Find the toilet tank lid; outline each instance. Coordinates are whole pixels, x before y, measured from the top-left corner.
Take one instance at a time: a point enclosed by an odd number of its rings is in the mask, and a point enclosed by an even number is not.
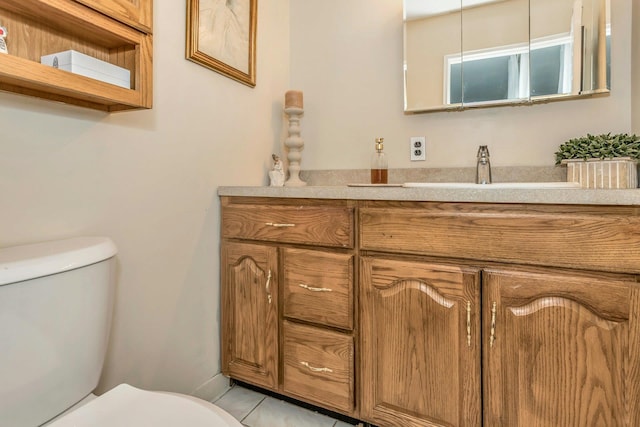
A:
[[[0,248],[0,286],[8,284],[37,278],[82,267],[109,259],[117,253],[117,249],[112,240],[106,237],[77,237],[68,239]]]

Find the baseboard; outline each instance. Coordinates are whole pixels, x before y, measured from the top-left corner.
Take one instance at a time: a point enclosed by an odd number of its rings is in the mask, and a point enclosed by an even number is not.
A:
[[[216,400],[226,392],[230,387],[230,382],[229,378],[219,373],[213,377],[208,380],[192,392],[191,395],[207,401],[212,401]]]

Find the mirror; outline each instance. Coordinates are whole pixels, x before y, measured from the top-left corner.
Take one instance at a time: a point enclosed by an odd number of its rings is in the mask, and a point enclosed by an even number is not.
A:
[[[527,104],[574,98],[610,92],[610,0],[404,0],[404,108],[406,113],[453,110],[501,105]]]

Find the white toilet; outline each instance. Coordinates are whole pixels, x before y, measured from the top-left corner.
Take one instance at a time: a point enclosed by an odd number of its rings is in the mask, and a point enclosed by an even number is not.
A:
[[[114,271],[116,248],[111,239],[99,237],[83,237],[0,249],[0,427],[34,427],[44,425],[51,427],[90,427],[241,427],[240,423],[227,413],[211,403],[189,396],[171,393],[146,391],[122,384],[98,397],[91,394],[99,380],[107,344],[112,310],[115,280]]]

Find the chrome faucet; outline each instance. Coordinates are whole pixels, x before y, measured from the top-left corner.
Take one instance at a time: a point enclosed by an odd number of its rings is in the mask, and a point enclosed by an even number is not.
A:
[[[489,152],[487,145],[481,145],[478,150],[477,157],[476,184],[491,184],[491,169],[489,157],[490,157]]]

